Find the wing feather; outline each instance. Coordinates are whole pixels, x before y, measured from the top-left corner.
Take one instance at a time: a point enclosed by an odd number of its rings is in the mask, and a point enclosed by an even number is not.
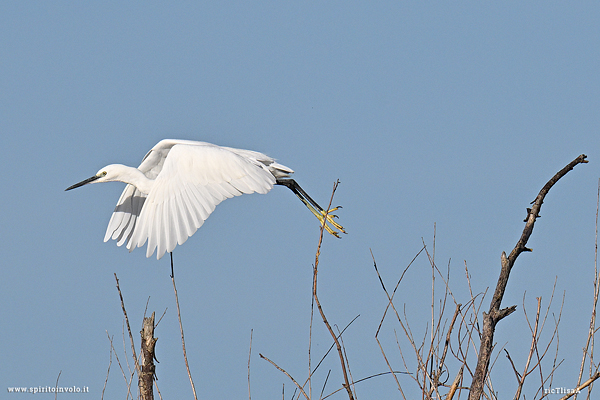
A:
[[[189,231],[190,235],[194,233],[203,223],[205,219],[202,219],[203,211],[204,211],[202,207],[199,208],[197,202],[193,200],[195,200],[195,194],[188,184],[185,188],[185,193],[182,194],[182,199],[186,204],[189,215],[191,222],[190,230]]]
[[[129,234],[135,225],[135,221],[139,215],[141,211],[145,197],[135,186],[128,184],[121,195],[109,222],[104,239],[105,242],[111,239],[119,239]]]
[[[188,214],[187,208],[184,203],[182,198],[182,194],[186,192],[180,192],[175,198],[175,203],[177,204],[178,218],[181,223],[177,225],[177,221],[175,221],[174,225],[177,231],[177,244],[183,244],[188,237],[192,235],[190,233],[191,229],[190,224],[190,220]]]
[[[163,140],[150,150],[138,168],[149,178],[155,180],[149,193],[145,194],[131,185],[127,186],[120,197],[107,229],[105,240],[116,239],[119,246],[125,243],[130,251],[147,243],[146,256],[151,256],[156,250],[158,260],[167,252],[173,251],[177,244],[181,245],[199,228],[214,210],[217,205],[224,200],[247,193],[267,193],[276,182],[276,176],[286,176],[293,171],[263,154],[247,150],[232,149],[201,142],[170,140]]]
[[[208,217],[212,211],[208,205],[205,205],[205,197],[201,192],[199,188],[190,185],[188,189],[189,189],[189,197],[190,203],[194,205],[194,208],[196,212],[196,216],[201,220],[199,228]]]

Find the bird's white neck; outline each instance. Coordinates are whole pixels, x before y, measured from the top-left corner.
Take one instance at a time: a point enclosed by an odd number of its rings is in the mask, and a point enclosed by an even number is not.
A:
[[[144,175],[139,169],[123,165],[115,164],[111,166],[113,171],[119,171],[115,174],[108,173],[106,181],[118,181],[133,185],[140,191],[145,194],[149,193],[154,183],[155,182]]]

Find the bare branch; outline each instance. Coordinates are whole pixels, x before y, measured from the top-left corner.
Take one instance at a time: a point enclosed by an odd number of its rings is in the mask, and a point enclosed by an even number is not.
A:
[[[133,399],[133,396],[130,391],[130,382],[128,382],[128,379],[125,373],[123,366],[120,361],[117,353],[115,348],[114,347],[113,340],[112,338],[106,330],[106,332],[107,336],[109,340],[111,346],[111,350],[113,354],[114,354],[118,364],[123,376],[125,382],[127,386],[127,392],[128,390],[127,396],[131,396]],[[108,372],[107,374],[107,381],[108,379]],[[106,381],[105,384],[106,386]]]
[[[388,300],[388,302],[375,334],[375,338],[386,363],[395,380],[399,390],[403,398],[406,399],[396,374],[393,373],[393,369],[390,364],[379,338],[379,334],[389,308],[391,306],[395,313],[406,335],[410,340],[410,336],[401,319],[393,303],[393,297],[402,281],[405,274],[412,264],[425,248],[424,245],[413,258],[406,268],[405,268],[396,284],[395,288],[391,295],[389,293],[386,288],[377,266],[373,253],[371,252],[374,268]],[[399,345],[398,347],[406,370],[408,373],[408,368],[401,349]],[[413,346],[414,348],[414,341]]]
[[[171,277],[174,290],[177,310],[179,324],[181,336],[183,354],[186,368],[188,376],[191,386],[193,394],[195,400],[197,400],[197,396],[195,386],[191,374],[186,353],[186,349],[181,317],[180,308],[178,299],[178,295],[176,287],[173,269],[173,255],[171,251],[170,255],[171,259]]]
[[[457,389],[458,389],[463,374],[463,370],[464,364],[459,370],[454,380],[446,397],[446,400],[452,400]]]
[[[526,223],[521,236],[514,248],[508,256],[503,251],[501,259],[501,270],[493,297],[491,301],[489,312],[484,314],[483,328],[477,365],[472,381],[469,396],[469,400],[479,400],[483,393],[484,383],[488,375],[488,369],[492,351],[495,328],[496,324],[503,318],[507,316],[515,310],[511,307],[500,311],[500,307],[506,288],[510,273],[518,256],[525,251],[532,251],[526,245],[533,231],[534,226],[544,200],[549,191],[557,182],[577,165],[581,163],[587,163],[587,156],[582,154],[557,173],[546,183],[537,196],[528,212]]]
[[[592,312],[589,326],[589,330],[585,346],[583,348],[583,352],[580,370],[577,382],[578,386],[582,379],[586,359],[589,355],[590,371],[590,375],[593,364],[594,336],[597,330],[596,325],[597,304],[600,292],[600,274],[598,271],[597,263],[598,247],[598,220],[600,204],[600,178],[598,182],[597,203],[595,226],[595,248],[594,271],[594,280],[593,303]]]
[[[110,370],[112,363],[112,355],[113,353],[112,340],[108,334],[108,333],[106,330],[107,336],[108,336],[111,343],[111,346],[109,354],[109,363],[107,369],[107,373],[102,392],[101,396],[101,400],[105,399],[104,398],[104,395],[106,388],[108,380]]]
[[[526,378],[533,370],[529,371],[528,370],[533,354],[537,347],[538,337],[538,329],[539,319],[541,307],[541,299],[539,296],[537,299],[537,307],[535,323],[533,330],[528,320],[523,298],[523,306],[526,319],[532,334],[532,339],[530,349],[527,360],[516,391],[514,398],[516,400],[520,398],[523,386]]]
[[[280,367],[274,362],[268,358],[263,355],[259,353],[259,356],[263,359],[264,359],[270,363],[276,368],[286,375],[296,386],[298,390],[302,393],[307,400],[310,400],[308,396],[301,386],[298,383],[289,373]]]
[[[600,372],[596,372],[595,374],[591,376],[588,380],[574,389],[573,393],[569,394],[568,395],[561,398],[560,400],[566,400],[580,392],[583,388],[584,389],[590,385],[595,381],[600,378]]]
[[[323,234],[327,220],[327,215],[330,209],[333,198],[339,182],[338,180],[334,184],[330,201],[325,214],[321,228],[317,250],[315,258],[315,264],[313,270],[313,297],[323,321],[333,339],[334,339],[340,360],[344,382],[344,386],[348,394],[350,400],[354,400],[354,396],[352,390],[343,353],[340,342],[330,325],[325,315],[317,295],[317,280],[319,260],[321,244],[322,244]]]
[[[134,341],[125,307],[123,298],[118,279],[116,273],[114,273],[115,278],[118,291],[121,302],[122,310],[124,315],[127,328],[129,334],[132,351],[134,361],[137,374],[140,376],[141,370],[138,359],[136,354]]]

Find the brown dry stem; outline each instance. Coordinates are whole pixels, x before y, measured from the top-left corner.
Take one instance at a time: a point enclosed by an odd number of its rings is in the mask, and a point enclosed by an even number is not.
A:
[[[343,386],[346,390],[350,400],[354,400],[352,389],[348,375],[346,359],[345,361],[342,347],[338,338],[328,321],[318,298],[317,291],[317,283],[318,269],[321,245],[322,245],[323,234],[327,219],[327,215],[331,206],[333,198],[339,184],[339,180],[334,183],[331,197],[326,211],[325,212],[325,217],[321,227],[317,250],[315,258],[315,263],[313,269],[313,297],[323,321],[335,343],[340,360],[341,367],[344,380]]]
[[[171,277],[175,295],[176,305],[181,336],[182,348],[185,364],[188,376],[192,390],[194,398],[196,400],[198,399],[194,383],[191,374],[187,357],[186,350],[184,335],[182,324],[179,302],[178,298],[178,294],[175,282],[174,274],[173,269],[173,255],[171,251],[170,255],[171,259]]]

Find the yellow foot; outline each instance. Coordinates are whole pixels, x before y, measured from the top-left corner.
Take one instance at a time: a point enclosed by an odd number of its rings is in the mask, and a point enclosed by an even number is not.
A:
[[[327,224],[331,224],[331,225],[342,233],[346,234],[346,232],[342,226],[334,219],[339,217],[331,213],[336,211],[342,207],[340,206],[331,209],[327,212],[321,211],[322,216],[318,219],[323,223],[324,218],[326,214],[327,218],[327,222],[325,226],[328,232],[333,235],[339,238],[339,234],[328,226]]]
[[[340,239],[339,233],[334,229],[336,229],[345,234],[347,233],[342,226],[333,219],[338,218],[338,216],[330,213],[335,211],[341,208],[341,206],[335,207],[331,209],[327,212],[323,210],[317,211],[307,200],[300,196],[298,196],[301,200],[311,212],[313,215],[317,217],[322,227],[324,225],[325,230],[332,235]]]
[[[337,210],[342,207],[336,207],[329,210],[329,212],[322,211],[318,212],[314,208],[310,207],[309,208],[311,211],[318,219],[321,225],[324,225],[326,231],[335,237],[340,238],[339,233],[334,229],[336,229],[345,234],[347,233],[342,226],[333,219],[338,218],[338,216],[330,213]],[[325,219],[326,220],[325,225],[324,223]]]

